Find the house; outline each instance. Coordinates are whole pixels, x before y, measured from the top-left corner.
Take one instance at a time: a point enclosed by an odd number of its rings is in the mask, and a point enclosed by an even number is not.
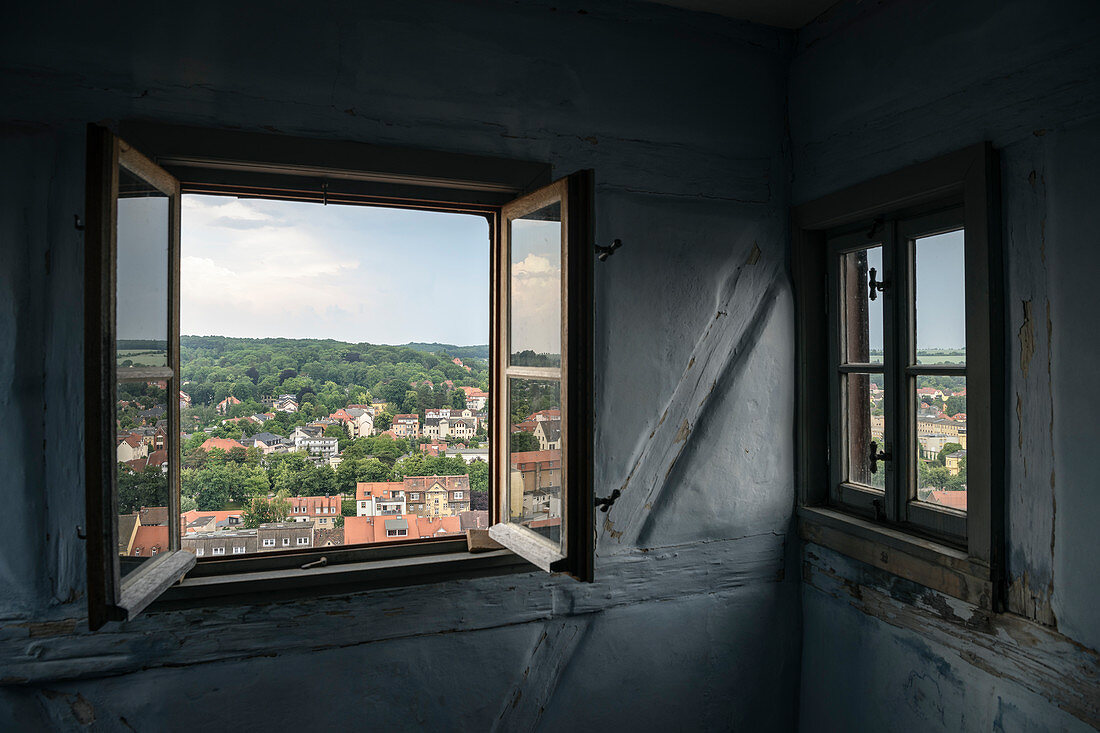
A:
[[[512,485],[516,485],[516,473],[524,493],[532,492],[541,489],[553,489],[559,491],[562,484],[562,467],[560,450],[546,450],[544,451],[528,451],[511,453],[509,459],[513,474]]]
[[[275,434],[264,431],[253,435],[250,440],[252,441],[254,446],[258,448],[264,455],[274,452],[277,447],[284,444],[284,438]]]
[[[134,557],[154,557],[160,552],[168,549],[169,533],[167,524],[155,525],[138,524],[128,554]]]
[[[447,444],[434,438],[430,443],[420,443],[419,448],[420,452],[432,456],[446,455]]]
[[[200,449],[206,452],[210,452],[211,450],[218,449],[228,452],[236,448],[245,449],[245,446],[237,440],[224,438],[210,437],[200,445]]]
[[[358,482],[356,492],[357,516],[374,516],[386,514],[404,514],[407,510],[405,484],[402,480],[395,482]]]
[[[290,521],[286,522],[261,524],[257,531],[260,552],[285,551],[312,547],[315,529],[313,523],[309,522],[304,523]]]
[[[931,490],[924,501],[931,503],[966,511],[967,507],[967,491],[949,490]]]
[[[279,411],[289,413],[296,413],[299,407],[299,403],[294,395],[284,394],[276,398],[272,402],[272,407],[275,411]]]
[[[948,471],[951,476],[957,476],[963,468],[963,463],[966,459],[967,451],[964,449],[953,452],[945,456],[945,465]]]
[[[477,431],[477,418],[447,417],[425,417],[422,432],[424,436],[439,439],[453,438],[467,440],[473,437]]]
[[[168,520],[168,508],[164,506],[146,507],[142,506],[138,511],[139,523],[143,526],[167,526]]]
[[[391,429],[394,435],[401,438],[416,437],[420,436],[419,417],[417,414],[398,414],[393,417],[391,425]]]
[[[117,442],[116,456],[119,463],[126,463],[144,457],[148,455],[148,445],[138,436],[132,434],[118,435]]]
[[[192,399],[189,394],[181,390],[179,393],[179,407],[181,410],[186,408],[190,408],[192,403]]]
[[[241,404],[241,400],[231,395],[230,395],[216,405],[215,410],[219,415],[227,415],[231,407]]]
[[[315,522],[318,529],[327,529],[335,526],[337,517],[341,516],[342,502],[342,496],[307,496],[305,497],[287,497],[290,504],[290,513],[287,520],[297,522]]]
[[[118,540],[118,551],[119,555],[127,556],[131,554],[136,536],[138,526],[140,526],[139,518],[137,512],[132,514],[120,515],[118,518],[117,530]]]
[[[335,412],[330,416],[332,420],[343,425],[347,431],[350,438],[364,437],[373,434],[374,419],[370,407],[349,406]]]
[[[484,409],[488,403],[489,398],[489,394],[476,387],[463,386],[459,388],[465,392],[466,396],[466,405],[476,411],[480,411]]]
[[[359,516],[346,518],[344,528],[344,545],[350,545],[415,540],[435,537],[460,536],[464,532],[458,516],[435,518],[424,517],[413,514]]]
[[[446,455],[450,457],[462,457],[468,465],[479,460],[489,462],[489,448],[470,448],[457,446],[447,447]]]
[[[159,405],[153,407],[139,412],[137,417],[139,417],[142,425],[153,425],[164,416],[166,412],[165,408]]]
[[[215,532],[191,533],[181,536],[181,549],[191,552],[198,557],[215,557],[241,555],[259,552],[260,546],[257,529],[238,529]]]
[[[144,457],[140,457],[123,463],[134,473],[140,473],[149,467],[159,468],[163,473],[167,473],[168,469],[168,458],[166,450],[162,449],[153,452]]]
[[[213,532],[239,527],[243,521],[243,510],[189,510],[180,514],[181,530],[183,535],[199,532]]]
[[[539,440],[540,450],[544,451],[561,449],[561,420],[547,419],[549,420],[538,421],[533,432],[536,438]]]
[[[450,476],[432,476],[406,477],[402,483],[408,499],[408,512],[422,516],[431,517],[452,516],[464,511],[470,510],[470,492],[469,477],[465,475],[454,475]]]
[[[314,547],[325,547],[342,546],[344,543],[344,526],[315,530],[314,541]]]

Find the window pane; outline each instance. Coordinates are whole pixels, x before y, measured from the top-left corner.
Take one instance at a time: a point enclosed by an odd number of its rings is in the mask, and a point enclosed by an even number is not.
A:
[[[518,366],[561,366],[561,203],[557,202],[510,222],[510,328],[511,364]]]
[[[876,298],[871,301],[869,288],[870,270],[874,269],[877,282],[883,280],[882,247],[877,246],[841,254],[841,290],[843,294],[842,307],[845,334],[844,357],[846,363],[883,363],[883,297],[876,290]]]
[[[918,364],[965,364],[965,297],[964,234],[962,230],[915,239],[914,246],[916,294],[915,314],[916,332],[916,356]]]
[[[917,500],[965,510],[967,506],[966,479],[966,377],[942,376],[920,376],[916,378],[917,427],[916,432]]]
[[[123,574],[135,564],[169,548],[168,517],[169,479],[168,475],[166,381],[154,382],[130,382],[117,384],[116,425],[116,476],[118,496],[118,524],[119,554],[133,559],[123,563]]]
[[[168,302],[169,204],[168,197],[120,166],[117,237],[117,300],[116,323],[118,368],[121,377],[127,367],[167,367]]]
[[[844,376],[844,398],[845,408],[844,433],[847,450],[847,468],[845,480],[849,482],[880,489],[884,488],[884,465],[879,460],[872,473],[872,441],[876,451],[885,451],[885,395],[883,374],[852,373]]]
[[[561,409],[560,381],[509,379],[509,400],[511,425],[510,448],[510,473],[508,483],[508,521],[528,527],[555,542],[560,542],[563,495]]]

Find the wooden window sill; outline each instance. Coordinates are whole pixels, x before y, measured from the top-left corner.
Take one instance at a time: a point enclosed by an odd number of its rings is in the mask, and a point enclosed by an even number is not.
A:
[[[406,586],[509,573],[533,571],[533,566],[507,549],[479,553],[462,552],[445,552],[353,562],[344,562],[309,568],[294,567],[186,577],[178,584],[170,588],[148,609],[153,612],[221,603],[279,601],[312,596],[348,593],[378,588]]]
[[[827,507],[804,507],[799,508],[799,535],[805,541],[820,545],[903,578],[991,611],[994,597],[990,568],[958,548],[920,537]]]

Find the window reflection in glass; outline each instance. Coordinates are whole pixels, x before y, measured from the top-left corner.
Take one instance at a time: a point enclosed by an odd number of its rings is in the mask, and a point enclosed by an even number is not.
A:
[[[510,433],[507,521],[529,528],[555,542],[560,542],[563,500],[561,384],[557,381],[517,379],[509,379]]]
[[[116,477],[118,496],[118,511],[117,522],[119,555],[130,559],[123,564],[123,573],[136,564],[168,549],[168,505],[169,495],[166,381],[118,383],[116,399]]]
[[[167,366],[168,301],[169,201],[167,196],[120,166],[117,218],[117,298],[116,313],[117,363],[120,377],[130,368]]]
[[[555,367],[561,363],[561,203],[557,202],[510,222],[510,363],[515,366],[532,366]]]

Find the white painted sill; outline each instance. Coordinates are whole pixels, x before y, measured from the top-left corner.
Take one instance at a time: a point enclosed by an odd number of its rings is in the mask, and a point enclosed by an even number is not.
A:
[[[495,550],[487,552],[472,553],[464,551],[413,555],[352,562],[338,562],[319,567],[266,569],[188,577],[166,591],[148,610],[153,611],[236,602],[250,603],[275,601],[306,596],[335,595],[379,588],[406,586],[510,573],[536,571],[532,565],[508,550]]]
[[[965,551],[826,507],[799,507],[799,535],[804,541],[820,545],[903,578],[990,611],[995,610],[992,576],[989,566],[969,556]]]

